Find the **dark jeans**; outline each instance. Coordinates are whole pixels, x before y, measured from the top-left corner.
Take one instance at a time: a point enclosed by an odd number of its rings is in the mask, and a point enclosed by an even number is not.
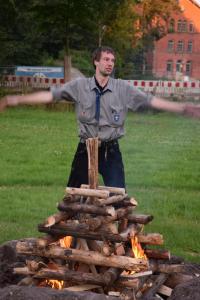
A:
[[[124,169],[121,152],[120,151],[118,141],[114,140],[109,142],[103,142],[99,148],[98,157],[99,155],[99,173],[102,175],[105,186],[121,187],[125,189],[125,180]],[[79,143],[72,163],[71,172],[67,185],[69,187],[79,187],[83,184],[88,184],[88,159],[86,145],[85,143]]]

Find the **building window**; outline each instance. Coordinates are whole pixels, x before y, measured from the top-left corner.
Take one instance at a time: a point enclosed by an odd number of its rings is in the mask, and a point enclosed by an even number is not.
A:
[[[179,52],[179,53],[184,51],[184,45],[183,41],[179,40],[181,41],[178,41],[177,48],[177,52]]]
[[[176,71],[182,73],[183,69],[183,65],[182,60],[178,60],[176,64]]]
[[[187,52],[192,53],[193,49],[193,42],[192,41],[188,41]]]
[[[194,27],[193,23],[189,23],[189,32],[192,33],[194,32]]]
[[[184,20],[182,22],[182,32],[187,32],[187,22],[188,21]]]
[[[168,49],[167,47],[168,52],[173,52],[174,48],[174,41],[173,40],[169,40],[168,43]]]
[[[180,32],[182,31],[182,21],[180,20],[178,20],[177,27],[177,31]]]
[[[186,75],[190,76],[191,74],[192,66],[192,62],[191,61],[187,61],[186,64],[186,71],[185,69]]]
[[[175,23],[174,19],[171,19],[169,25],[169,27],[168,32],[171,33],[175,31]]]
[[[168,60],[166,66],[166,68],[167,72],[172,73],[173,71],[173,61],[172,60]]]

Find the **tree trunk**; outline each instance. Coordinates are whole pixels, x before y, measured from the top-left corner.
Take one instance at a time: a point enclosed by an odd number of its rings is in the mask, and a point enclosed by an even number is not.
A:
[[[71,56],[66,54],[64,56],[64,81],[67,82],[71,80]]]

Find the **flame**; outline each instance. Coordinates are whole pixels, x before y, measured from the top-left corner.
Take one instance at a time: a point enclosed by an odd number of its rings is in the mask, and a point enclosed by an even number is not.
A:
[[[145,255],[144,251],[141,246],[141,245],[138,241],[138,237],[136,236],[133,238],[131,238],[132,251],[133,251],[135,259],[136,258],[140,258],[145,259],[147,260],[147,256]]]
[[[62,289],[64,285],[64,281],[60,280],[62,281],[56,280],[45,280],[46,284],[50,287],[54,289],[58,289],[61,290]]]
[[[72,241],[72,236],[67,236],[59,240],[60,244],[61,247],[64,248],[70,248]]]
[[[54,289],[59,289],[59,290],[63,289],[64,285],[64,281],[60,280],[56,280],[48,279],[50,280],[45,280],[46,285]],[[67,236],[59,240],[60,246],[60,247],[65,248],[69,248],[71,246],[72,240],[72,236]],[[53,269],[55,267],[54,265]]]

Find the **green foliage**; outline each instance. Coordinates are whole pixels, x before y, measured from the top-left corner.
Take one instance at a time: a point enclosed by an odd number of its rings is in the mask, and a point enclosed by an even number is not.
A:
[[[200,125],[199,121],[162,113],[132,114],[128,116],[126,124],[127,134],[120,142],[121,150],[124,158],[127,189],[130,196],[134,196],[138,202],[137,213],[152,214],[154,218],[150,225],[145,226],[145,232],[158,232],[163,234],[165,243],[163,248],[170,250],[172,254],[182,256],[191,261],[200,262],[199,250],[200,246],[200,219],[199,215],[200,205],[199,161],[200,151],[200,142],[199,137]],[[0,174],[0,195],[1,201],[0,220],[1,242],[8,240],[29,237],[38,236],[37,224],[43,222],[45,218],[57,211],[56,205],[62,199],[67,178],[69,174],[72,160],[78,141],[75,114],[70,112],[47,110],[41,107],[21,107],[8,110],[0,115],[0,143],[1,147]]]
[[[94,74],[94,70],[93,66],[91,62],[91,54],[89,51],[79,50],[73,50],[72,53],[72,66],[73,66],[78,69],[86,76],[91,76]]]

